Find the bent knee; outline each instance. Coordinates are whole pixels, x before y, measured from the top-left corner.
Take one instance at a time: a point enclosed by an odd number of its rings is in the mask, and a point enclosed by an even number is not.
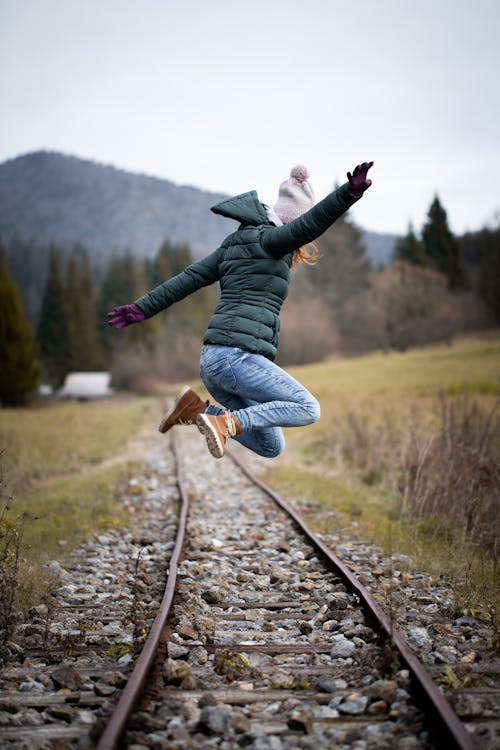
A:
[[[261,456],[268,458],[274,458],[284,452],[285,446],[285,439],[281,434],[280,437],[275,440],[273,444],[262,445],[258,451]]]
[[[267,450],[261,454],[265,457],[270,458],[274,458],[280,455],[280,454],[284,452],[285,444],[284,446],[284,443],[282,444],[277,445],[271,449]]]
[[[321,410],[319,402],[313,397],[310,397],[304,406],[305,410],[309,417],[308,424],[311,424],[319,420],[321,414]]]

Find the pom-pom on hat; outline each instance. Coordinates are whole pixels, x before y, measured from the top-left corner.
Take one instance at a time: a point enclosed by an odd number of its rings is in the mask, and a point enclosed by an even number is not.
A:
[[[290,173],[290,177],[281,184],[279,190],[279,196],[274,208],[276,213],[284,224],[288,223],[299,217],[313,206],[315,201],[313,189],[308,181],[309,173],[307,167],[300,165],[293,167]]]

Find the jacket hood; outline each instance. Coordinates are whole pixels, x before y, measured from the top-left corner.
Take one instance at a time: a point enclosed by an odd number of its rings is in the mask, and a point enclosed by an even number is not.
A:
[[[238,221],[244,224],[257,225],[270,223],[264,206],[260,202],[256,191],[252,190],[222,201],[211,208],[212,212]]]

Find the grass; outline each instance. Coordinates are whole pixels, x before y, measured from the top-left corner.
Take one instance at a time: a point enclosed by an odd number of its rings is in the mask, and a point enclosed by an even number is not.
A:
[[[417,449],[441,429],[443,397],[467,417],[468,402],[487,414],[500,395],[500,333],[486,338],[468,338],[451,345],[422,348],[403,353],[373,354],[347,359],[334,358],[324,363],[289,370],[321,400],[322,417],[314,426],[286,431],[287,449],[281,457],[270,462],[264,480],[287,498],[312,501],[309,520],[338,538],[353,534],[382,545],[387,551],[411,554],[419,567],[454,581],[459,611],[489,602],[497,607],[499,593],[495,555],[485,555],[456,518],[412,513],[403,507],[401,478],[408,469],[403,460],[413,442]],[[14,502],[10,514],[18,517],[27,514],[23,529],[23,554],[29,553],[27,567],[33,580],[32,560],[61,556],[93,532],[128,522],[118,502],[121,487],[137,456],[133,444],[151,418],[151,399],[115,399],[93,403],[57,403],[26,409],[0,411],[0,452]],[[498,465],[500,447],[493,433],[487,449]],[[327,508],[327,520],[315,511],[315,507]],[[165,392],[170,395],[178,389],[169,386]]]
[[[317,396],[321,404],[322,417],[316,424],[306,428],[286,430],[287,450],[280,458],[271,462],[263,480],[287,498],[318,503],[328,510],[327,531],[339,537],[348,533],[379,544],[389,553],[398,552],[411,555],[418,567],[453,581],[458,610],[499,608],[498,566],[494,528],[477,513],[477,520],[485,525],[475,536],[467,532],[458,512],[453,514],[455,505],[475,507],[482,486],[499,465],[500,445],[498,414],[491,420],[485,456],[481,456],[482,475],[472,481],[469,474],[459,475],[455,484],[440,488],[438,472],[447,473],[457,449],[464,450],[464,439],[471,436],[473,422],[482,430],[500,395],[500,334],[487,339],[471,338],[458,341],[450,346],[437,346],[390,354],[376,353],[348,359],[332,359],[324,363],[290,369],[291,373]],[[425,486],[426,498],[435,485],[443,494],[428,510],[420,496],[413,506],[404,504],[404,482],[414,483],[415,473],[426,468],[423,449],[428,443],[436,455]],[[454,424],[460,422],[445,466],[445,451],[438,452],[436,446],[445,439],[444,412],[457,415]],[[489,517],[498,530],[498,499],[490,496],[487,500]],[[475,435],[466,460],[477,463],[479,435]],[[325,514],[318,520],[312,504],[308,522],[325,530]],[[488,546],[481,543],[479,532],[489,534]],[[412,453],[414,465],[408,465]]]
[[[31,558],[60,557],[64,547],[69,549],[96,531],[127,522],[118,500],[120,485],[131,470],[135,460],[134,442],[143,432],[146,421],[150,418],[151,402],[147,399],[111,399],[106,401],[85,403],[65,402],[24,409],[3,409],[0,413],[0,447],[8,491],[13,497],[10,514],[17,516],[26,515],[23,527],[23,552]]]

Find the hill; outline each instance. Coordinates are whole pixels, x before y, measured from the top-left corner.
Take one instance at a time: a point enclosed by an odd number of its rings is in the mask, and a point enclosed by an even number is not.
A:
[[[214,248],[228,232],[228,221],[211,213],[210,207],[226,196],[186,186],[180,186],[166,180],[139,174],[134,174],[109,166],[57,153],[43,151],[27,154],[0,164],[0,234],[7,242],[16,230],[28,238],[32,237],[43,243],[53,241],[72,244],[82,243],[93,256],[109,255],[114,248],[121,249],[129,248],[139,255],[147,257],[155,254],[165,237],[174,242],[188,242],[195,254],[202,254],[209,248]]]
[[[95,262],[110,255],[113,249],[130,249],[142,257],[152,257],[166,237],[172,242],[187,242],[197,257],[217,247],[220,242],[231,230],[231,222],[210,212],[210,207],[227,196],[173,183],[167,180],[141,174],[135,174],[110,166],[54,152],[39,151],[14,158],[0,164],[0,236],[8,243],[16,231],[28,239],[35,238],[39,243],[55,242],[72,245],[79,243],[87,248]],[[385,263],[390,258],[395,239],[392,235],[364,232],[367,250],[376,263]]]

